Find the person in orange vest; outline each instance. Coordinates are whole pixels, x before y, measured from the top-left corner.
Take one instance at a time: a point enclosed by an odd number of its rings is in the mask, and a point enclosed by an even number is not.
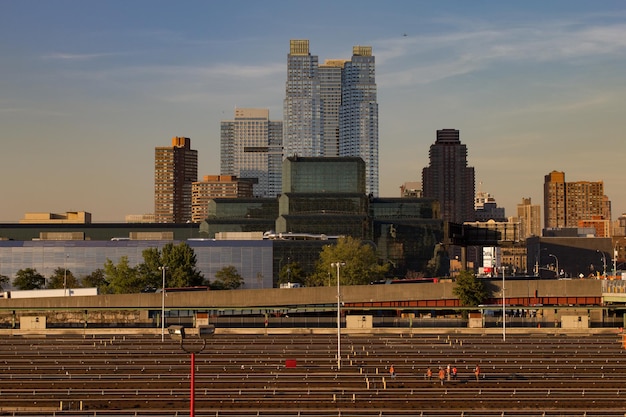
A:
[[[439,367],[439,371],[438,374],[441,386],[443,386],[444,385],[445,375],[446,374],[444,369],[441,367]]]
[[[425,375],[425,378],[430,381],[432,377],[432,371],[430,367],[428,367]]]
[[[477,364],[474,370],[474,374],[475,374],[476,381],[479,381],[480,373],[480,366]]]
[[[389,371],[391,378],[395,378],[396,376],[394,365],[392,364],[389,369]]]
[[[452,371],[452,379],[455,380],[456,380],[457,376],[457,367],[455,366],[453,366]]]

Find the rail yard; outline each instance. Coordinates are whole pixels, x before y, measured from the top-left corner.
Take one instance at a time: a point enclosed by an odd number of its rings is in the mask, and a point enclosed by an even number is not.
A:
[[[506,335],[477,333],[459,333],[450,328],[447,332],[341,334],[341,362],[337,360],[337,335],[331,332],[257,333],[236,334],[218,331],[195,357],[195,416],[311,416],[447,416],[572,416],[623,417],[626,409],[626,358],[619,330],[597,333],[568,334],[559,332],[519,333]],[[0,415],[25,416],[166,416],[189,415],[190,389],[190,355],[182,350],[177,342],[157,335],[101,334],[31,336],[24,334],[3,337],[0,341],[0,363],[3,369],[0,379]],[[440,382],[436,373],[449,365],[458,369],[458,377]],[[185,341],[194,349],[200,340],[192,337]],[[473,373],[477,364],[482,369],[478,381]],[[428,367],[434,372],[432,378],[425,377]],[[388,372],[393,364],[395,377]]]

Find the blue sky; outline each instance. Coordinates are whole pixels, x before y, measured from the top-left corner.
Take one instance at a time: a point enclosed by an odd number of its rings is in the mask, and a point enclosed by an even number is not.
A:
[[[199,154],[199,176],[219,173],[219,120],[232,119],[235,107],[269,107],[272,120],[281,120],[289,39],[309,39],[311,52],[323,59],[350,57],[353,45],[371,45],[376,58],[379,111],[381,196],[396,197],[403,181],[420,181],[437,128],[456,128],[468,149],[468,165],[475,167],[477,188],[490,192],[509,215],[516,215],[516,206],[525,196],[542,205],[544,176],[553,170],[565,171],[567,181],[605,181],[605,192],[613,202],[613,218],[626,211],[624,163],[626,127],[626,3],[622,1],[318,1],[68,1],[0,1],[0,175],[0,222],[17,222],[27,212],[89,211],[95,222],[123,221],[126,214],[152,213],[154,147],[170,145],[172,136],[187,136]]]

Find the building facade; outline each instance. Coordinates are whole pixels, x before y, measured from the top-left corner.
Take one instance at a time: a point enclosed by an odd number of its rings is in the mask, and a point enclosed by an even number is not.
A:
[[[522,202],[517,205],[517,217],[513,219],[514,222],[518,222],[520,226],[520,240],[525,240],[532,236],[541,236],[541,206],[532,204],[531,198],[522,198]]]
[[[429,151],[430,165],[422,170],[423,197],[436,199],[440,201],[441,214],[444,221],[452,222],[461,224],[468,221],[473,221],[475,217],[474,207],[475,181],[474,168],[467,165],[467,146],[461,143],[458,130],[452,129],[437,130],[436,142],[431,146]]]
[[[203,177],[203,181],[195,182],[192,185],[192,223],[199,223],[206,219],[208,215],[208,206],[209,200],[216,198],[253,198],[253,181],[248,179],[240,179],[235,176],[227,175],[207,175]]]
[[[283,140],[285,158],[293,156],[308,157],[361,157],[366,163],[366,192],[376,197],[379,191],[378,120],[377,87],[375,80],[375,60],[370,46],[354,46],[351,60],[334,59],[325,61],[322,65],[318,65],[318,57],[309,53],[309,40],[291,40],[288,58],[288,69],[284,107]]]
[[[173,137],[171,147],[155,147],[155,219],[156,223],[184,223],[192,220],[191,212],[192,192],[192,183],[197,181],[198,154],[196,150],[191,150],[191,138],[181,137]]]
[[[309,53],[309,40],[291,40],[287,63],[287,78],[283,112],[283,135],[284,157],[293,156],[315,157],[324,156],[324,145],[322,119],[322,103],[321,96],[318,57]]]
[[[236,108],[234,120],[221,121],[221,174],[233,176],[243,179],[254,179],[253,196],[262,198],[275,197],[280,193],[281,185],[281,170],[283,150],[282,146],[283,136],[283,121],[270,121],[268,109]]]
[[[57,268],[65,268],[79,279],[99,269],[103,269],[108,259],[117,264],[123,256],[128,259],[129,266],[134,267],[144,262],[143,253],[146,249],[161,248],[170,242],[178,245],[179,241],[165,240],[150,241],[146,240],[127,240],[109,241],[93,240],[71,241],[12,241],[0,241],[0,274],[8,277],[13,280],[17,271],[27,268],[32,268],[45,277],[51,277]],[[234,266],[244,279],[243,288],[272,288],[273,242],[265,240],[257,241],[208,241],[186,240],[196,256],[196,266],[205,279],[214,282],[216,272],[227,266]],[[84,234],[89,234],[88,230],[83,230]]]
[[[549,229],[586,227],[590,225],[596,229],[596,237],[610,237],[611,207],[610,201],[604,194],[603,181],[592,182],[588,181],[565,182],[565,172],[553,171],[544,177],[544,228]]]
[[[342,99],[342,76],[343,70],[346,60],[338,59],[325,60],[324,64],[319,65],[320,89],[320,95],[323,107],[323,120],[324,156],[331,157],[335,157],[339,156],[339,116]]]

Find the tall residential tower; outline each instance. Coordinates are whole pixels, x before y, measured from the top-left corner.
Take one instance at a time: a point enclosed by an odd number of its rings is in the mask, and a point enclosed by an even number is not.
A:
[[[192,183],[197,181],[197,173],[198,155],[196,150],[192,150],[190,138],[182,137],[173,137],[171,147],[155,147],[155,223],[183,223],[191,221],[192,217],[191,209],[192,195]]]
[[[254,109],[236,108],[234,120],[221,121],[221,174],[233,176],[243,179],[253,179],[255,183],[253,189],[254,197],[276,197],[281,190],[283,122],[269,120],[269,109]]]
[[[284,158],[293,156],[310,157],[359,157],[364,160],[366,168],[366,193],[377,196],[379,191],[378,138],[378,117],[377,88],[375,80],[375,60],[370,46],[354,46],[351,60],[339,59],[326,60],[322,65],[318,65],[318,57],[309,53],[309,40],[291,40],[288,61],[283,130]]]
[[[437,130],[436,142],[430,148],[429,154],[430,158],[430,165],[422,170],[423,197],[437,199],[440,203],[440,208],[443,220],[460,224],[464,222],[474,221],[475,217],[474,207],[475,189],[475,178],[474,167],[467,167],[467,146],[461,143],[458,130],[452,129]]]
[[[608,197],[604,195],[603,181],[592,182],[588,181],[565,182],[565,172],[553,171],[545,176],[544,187],[544,225],[545,229],[560,228],[595,227],[597,237],[607,237],[611,235],[610,227],[611,217],[611,204]]]
[[[315,157],[324,156],[324,147],[322,121],[322,104],[320,94],[320,82],[318,70],[318,57],[309,53],[309,40],[291,40],[287,71],[286,94],[284,101],[284,109],[283,140],[285,157],[294,156]]]

